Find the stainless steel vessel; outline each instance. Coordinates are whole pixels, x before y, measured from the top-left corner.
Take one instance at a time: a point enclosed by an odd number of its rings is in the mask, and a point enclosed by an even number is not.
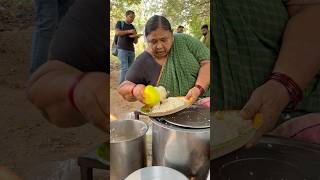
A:
[[[110,176],[111,180],[122,180],[130,174],[136,170],[141,168],[146,167],[146,160],[145,139],[145,135],[148,129],[148,127],[144,122],[136,120],[117,120],[110,123],[111,134],[110,143]]]
[[[188,180],[188,178],[180,172],[171,168],[166,167],[162,166],[150,166],[152,167],[147,167],[137,170],[129,175],[125,180]]]
[[[155,166],[166,166],[177,170],[183,173],[190,178],[201,179],[199,180],[206,179],[210,166],[210,114],[209,109],[194,105],[187,109],[171,115],[162,117],[151,118],[153,122],[152,135],[152,164]]]

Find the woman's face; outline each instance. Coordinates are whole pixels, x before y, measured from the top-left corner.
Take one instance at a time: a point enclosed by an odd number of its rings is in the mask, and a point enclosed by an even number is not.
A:
[[[173,41],[173,36],[171,31],[165,30],[161,28],[157,28],[156,30],[151,32],[147,37],[147,41],[148,45],[152,52],[155,57],[158,58],[166,57],[168,54],[172,45]]]

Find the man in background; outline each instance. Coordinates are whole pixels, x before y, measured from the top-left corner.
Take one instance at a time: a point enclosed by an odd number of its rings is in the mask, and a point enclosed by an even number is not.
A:
[[[37,68],[46,62],[48,58],[48,53],[52,38],[56,30],[59,23],[68,10],[71,5],[73,4],[74,0],[53,0],[47,1],[39,0],[35,0],[35,27],[33,33],[32,41],[31,56],[31,67],[30,71],[31,73],[35,72]]]
[[[129,68],[133,62],[135,57],[135,54],[134,43],[137,44],[138,42],[138,38],[140,37],[137,33],[135,28],[133,24],[132,24],[135,18],[135,14],[133,11],[129,10],[125,13],[126,17],[124,21],[118,21],[115,28],[115,33],[118,39],[117,41],[118,51],[118,55],[120,62],[120,73],[119,84],[121,84],[125,79],[126,74]]]
[[[183,33],[184,31],[184,26],[180,25],[179,25],[176,31],[176,33]]]
[[[208,29],[208,25],[206,24],[205,24],[201,26],[202,35],[203,35],[200,40],[203,44],[204,43],[210,50],[210,34]]]

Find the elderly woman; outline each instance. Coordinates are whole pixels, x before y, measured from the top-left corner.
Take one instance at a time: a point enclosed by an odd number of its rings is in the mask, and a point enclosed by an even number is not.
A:
[[[246,4],[241,1],[225,0],[227,1],[214,1],[216,26],[214,26],[215,38],[213,58],[216,60],[212,70],[214,87],[213,92],[215,100],[212,106],[212,110],[219,109],[242,109],[240,113],[245,119],[251,119],[256,113],[261,112],[263,119],[263,124],[256,134],[247,145],[250,146],[256,143],[262,135],[271,131],[277,125],[287,121],[278,127],[273,133],[278,135],[300,139],[311,142],[320,143],[320,73],[320,34],[320,25],[317,21],[320,17],[320,0],[275,0],[265,1],[253,0]]]
[[[168,20],[162,16],[155,15],[148,20],[145,29],[145,35],[147,40],[148,48],[141,54],[137,58],[127,73],[126,80],[119,87],[118,91],[126,100],[131,101],[139,100],[140,102],[144,102],[143,92],[146,85],[163,86],[170,92],[170,96],[186,96],[187,100],[191,98],[194,103],[199,97],[209,97],[210,71],[210,54],[209,49],[198,40],[186,34],[173,34],[171,26]]]

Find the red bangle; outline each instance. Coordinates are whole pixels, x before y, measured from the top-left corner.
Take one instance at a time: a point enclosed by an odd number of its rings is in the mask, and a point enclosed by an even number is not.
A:
[[[205,92],[204,88],[200,85],[197,84],[194,86],[200,90],[200,95],[204,94]]]
[[[137,85],[136,83],[131,90],[131,94],[134,98],[134,94],[133,93],[134,89]]]
[[[275,72],[270,75],[269,79],[274,80],[280,83],[287,89],[291,103],[295,106],[302,98],[303,97],[303,93],[301,89],[297,83],[288,76],[285,74],[277,72]]]
[[[78,111],[79,111],[79,110],[75,103],[74,98],[74,91],[80,81],[86,74],[87,73],[82,73],[81,75],[76,78],[76,79],[70,87],[68,93],[68,98],[71,105]]]

